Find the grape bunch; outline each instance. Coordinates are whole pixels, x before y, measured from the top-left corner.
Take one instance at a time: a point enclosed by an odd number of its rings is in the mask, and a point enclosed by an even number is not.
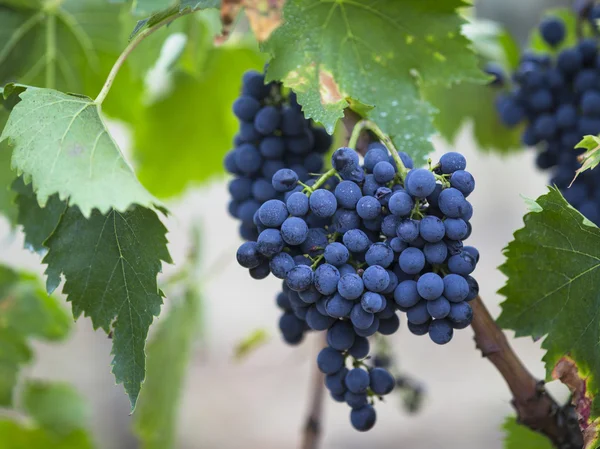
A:
[[[283,199],[283,193],[273,188],[271,178],[279,170],[285,167],[291,168],[298,174],[299,180],[306,181],[312,173],[319,173],[323,166],[323,154],[327,152],[333,140],[323,128],[313,126],[303,115],[293,93],[284,98],[280,82],[264,84],[264,74],[254,71],[249,71],[244,74],[241,96],[233,103],[233,111],[240,122],[239,131],[234,140],[235,148],[226,155],[224,162],[226,170],[234,176],[228,186],[231,197],[229,208],[230,214],[241,221],[240,234],[246,240],[257,240],[258,234],[254,217],[261,205],[270,199]]]
[[[600,170],[584,172],[571,184],[579,165],[577,157],[582,151],[573,149],[585,134],[600,134],[600,57],[595,39],[581,39],[575,46],[562,49],[555,56],[545,55],[524,54],[517,69],[512,75],[513,86],[511,90],[498,95],[496,106],[501,121],[509,128],[524,123],[522,142],[528,146],[538,146],[541,150],[537,156],[536,163],[539,168],[552,170],[551,183],[558,187],[569,202],[591,221],[600,225]],[[563,21],[557,18],[548,18],[541,22],[539,30],[542,37],[550,46],[557,47],[564,41],[566,30]],[[507,81],[496,69],[489,69],[496,78],[492,84],[499,85]]]
[[[257,240],[243,243],[236,254],[239,264],[249,270],[252,277],[262,279],[270,274],[284,281],[276,302],[283,312],[279,324],[284,340],[291,344],[299,343],[307,331],[326,331],[327,346],[317,355],[318,368],[326,374],[325,383],[334,400],[346,402],[351,408],[350,422],[359,432],[368,430],[376,423],[375,400],[391,392],[397,382],[385,368],[367,365],[365,361],[369,353],[369,337],[375,334],[390,335],[398,330],[400,323],[397,311],[406,312],[409,331],[418,335],[428,335],[436,344],[445,344],[452,340],[454,329],[463,329],[471,323],[473,312],[468,302],[478,295],[478,284],[471,275],[480,256],[475,248],[462,245],[471,233],[472,206],[466,198],[474,191],[474,177],[466,170],[466,160],[460,153],[446,153],[437,165],[429,168],[413,168],[413,162],[406,153],[392,153],[379,141],[370,144],[361,167],[358,154],[349,147],[338,148],[331,157],[332,169],[320,177],[303,184],[298,173],[288,168],[279,169],[272,178],[272,187],[279,192],[285,192],[282,199],[270,199],[260,206],[254,220],[259,233]]]

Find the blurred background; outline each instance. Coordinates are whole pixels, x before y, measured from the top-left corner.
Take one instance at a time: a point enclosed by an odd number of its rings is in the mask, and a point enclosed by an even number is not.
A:
[[[235,262],[234,253],[240,242],[236,223],[226,212],[228,197],[225,178],[217,178],[199,188],[190,188],[183,197],[168,205],[172,213],[166,221],[171,254],[176,265],[185,261],[190,247],[193,227],[201,226],[202,267],[196,281],[202,293],[202,333],[195,345],[179,413],[178,447],[182,449],[268,449],[297,448],[309,401],[311,376],[320,342],[311,337],[298,347],[287,347],[279,337],[277,328],[278,312],[273,301],[280,282],[272,277],[262,282],[253,281]],[[377,407],[378,423],[372,431],[362,434],[350,429],[347,406],[325,399],[322,448],[330,449],[369,448],[426,449],[443,447],[449,449],[502,448],[501,423],[511,413],[510,394],[501,377],[475,348],[470,328],[456,333],[452,343],[443,347],[435,345],[426,337],[417,337],[403,329],[390,339],[400,369],[425,387],[425,397],[420,412],[411,416],[403,409],[400,398],[393,395]],[[467,124],[452,148],[440,140],[435,140],[436,152],[432,159],[451,149],[464,152],[478,186],[472,197],[475,212],[470,244],[479,248],[482,257],[475,274],[481,287],[481,295],[493,315],[498,316],[501,298],[495,293],[505,281],[496,268],[503,262],[502,249],[521,225],[526,208],[521,196],[535,198],[546,190],[547,175],[535,170],[534,152],[526,151],[504,157],[478,152]],[[121,385],[115,386],[110,370],[111,342],[103,332],[94,332],[88,319],[80,319],[69,342],[59,345],[37,344],[37,362],[26,369],[26,376],[69,381],[89,400],[94,437],[100,449],[128,449],[138,447],[130,428],[129,404]],[[536,25],[542,9],[568,5],[567,1],[531,0],[478,0],[476,10],[479,17],[495,20],[505,25],[521,43],[525,42],[529,30]],[[11,234],[7,224],[2,222],[0,258],[5,262],[42,273],[39,256],[24,251],[22,234]],[[544,378],[541,345],[526,338],[512,341],[515,349],[535,376]],[[234,359],[234,350],[237,343],[253,331],[264,327],[270,335],[269,341],[240,362]],[[131,148],[131,134],[125,125],[111,121],[111,127],[122,149]],[[566,390],[552,383],[549,388],[561,402],[568,396]],[[165,277],[173,273],[174,267],[164,266]]]

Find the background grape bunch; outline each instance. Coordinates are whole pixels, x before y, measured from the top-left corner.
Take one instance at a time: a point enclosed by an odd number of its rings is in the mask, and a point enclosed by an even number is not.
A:
[[[584,151],[574,149],[584,135],[600,133],[600,58],[595,38],[580,39],[575,46],[562,49],[554,55],[524,54],[518,67],[509,80],[504,78],[503,74],[495,69],[489,70],[497,79],[491,84],[496,85],[512,82],[510,91],[501,93],[497,99],[496,107],[502,122],[511,128],[523,123],[522,142],[528,146],[537,146],[541,149],[535,161],[539,168],[552,170],[550,182],[558,187],[568,201],[592,222],[600,225],[600,170],[586,170],[570,185],[580,165],[576,157]],[[551,17],[542,21],[539,30],[544,41],[553,47],[558,47],[564,40],[566,31],[565,24],[560,19]],[[596,4],[587,14],[591,22],[600,16],[600,8]]]
[[[284,98],[281,84],[272,82],[265,85],[264,74],[254,71],[244,73],[241,95],[233,104],[233,112],[240,121],[239,131],[234,140],[234,148],[225,156],[225,169],[234,176],[228,187],[232,199],[229,205],[229,211],[232,216],[240,220],[240,235],[246,240],[257,240],[258,234],[254,217],[260,206],[269,199],[283,199],[283,193],[276,191],[271,184],[271,179],[277,170],[286,167],[292,168],[302,181],[308,180],[310,173],[319,173],[323,166],[323,154],[329,150],[332,142],[331,136],[322,128],[314,126],[310,121],[305,119],[293,93]]]
[[[418,335],[428,334],[435,343],[444,344],[451,340],[455,329],[462,329],[470,324],[473,314],[468,302],[478,295],[478,284],[471,275],[480,256],[475,248],[462,245],[471,232],[470,220],[473,210],[466,197],[475,189],[474,179],[466,169],[466,159],[458,153],[446,153],[438,164],[429,168],[413,168],[413,161],[404,153],[391,154],[383,144],[375,142],[370,144],[361,167],[359,155],[352,148],[342,147],[333,153],[331,161],[333,168],[317,179],[301,182],[299,174],[288,168],[279,169],[272,177],[272,187],[283,194],[283,199],[270,199],[260,206],[254,220],[259,234],[257,240],[243,243],[237,253],[238,264],[250,270],[251,277],[262,279],[271,274],[284,281],[276,302],[283,312],[279,324],[284,339],[291,344],[299,343],[307,330],[326,331],[328,346],[320,352],[317,361],[320,370],[326,374],[325,383],[335,400],[347,403],[351,408],[350,422],[357,430],[366,431],[373,427],[376,419],[374,401],[392,391],[397,381],[384,367],[365,364],[369,351],[368,337],[376,334],[391,335],[399,329],[398,311],[406,312],[409,331]]]

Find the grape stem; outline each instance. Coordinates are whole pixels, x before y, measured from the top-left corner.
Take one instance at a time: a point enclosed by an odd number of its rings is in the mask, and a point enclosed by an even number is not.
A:
[[[371,131],[387,148],[390,152],[398,168],[398,172],[401,179],[403,181],[408,171],[403,162],[395,146],[389,136],[383,132],[375,122],[367,119],[362,119],[355,124],[352,130],[348,144],[349,147],[359,152],[358,144],[361,133],[365,130]]]
[[[317,180],[312,186],[308,186],[304,184],[300,183],[298,183],[304,186],[305,186],[305,190],[309,192],[307,193],[312,193],[319,188],[331,177],[336,175],[337,171],[333,168],[320,176]]]
[[[164,26],[185,15],[195,12],[195,10],[191,8],[187,8],[163,19],[144,30],[134,37],[123,51],[115,62],[100,92],[94,101],[99,106],[103,103],[110,90],[119,71],[128,57],[137,47],[143,40]]]
[[[545,389],[543,381],[538,381],[527,369],[508,342],[506,337],[485,306],[481,298],[477,296],[471,303],[474,315],[472,325],[476,346],[481,352],[483,357],[488,359],[496,368],[505,380],[513,396],[512,404],[517,413],[519,423],[549,438],[555,447],[562,449],[581,449],[583,445],[583,437],[581,431],[577,425],[573,426],[569,417],[573,414],[571,403],[561,407],[549,394]],[[342,121],[349,135],[353,134],[361,120],[360,116],[353,111],[347,110]],[[357,149],[363,156],[367,148],[368,142],[362,141]],[[358,142],[357,138],[353,139]]]

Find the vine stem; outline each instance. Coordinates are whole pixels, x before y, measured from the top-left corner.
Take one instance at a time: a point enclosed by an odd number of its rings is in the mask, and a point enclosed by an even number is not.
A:
[[[364,130],[372,131],[380,141],[387,147],[396,163],[400,177],[403,181],[409,170],[405,166],[395,146],[389,136],[383,132],[375,122],[363,118],[354,125],[348,142],[348,146],[358,151],[357,145],[361,134]]]
[[[321,433],[323,408],[323,402],[325,390],[324,380],[324,374],[318,368],[317,364],[312,362],[313,372],[311,381],[308,413],[303,430],[302,436],[301,449],[317,449],[319,445],[319,441]],[[319,345],[317,349],[319,352],[326,343],[324,339],[320,336],[317,340]]]
[[[583,445],[583,439],[580,430],[569,426],[564,411],[545,390],[543,381],[539,381],[530,373],[509,344],[506,337],[485,306],[481,298],[478,296],[470,303],[473,310],[473,321],[471,325],[477,347],[481,352],[483,357],[488,359],[494,365],[506,382],[513,396],[512,404],[517,413],[519,423],[548,437],[555,447],[562,449],[581,449]],[[346,111],[343,121],[349,135],[361,121],[361,117],[352,111]],[[356,149],[364,155],[368,143],[363,143]],[[359,137],[354,137],[357,142]]]
[[[143,40],[164,26],[185,15],[195,12],[193,9],[186,9],[164,19],[160,21],[136,35],[129,43],[115,62],[100,92],[94,101],[96,104],[101,105],[104,101],[110,90],[119,71],[128,57],[137,47]]]

